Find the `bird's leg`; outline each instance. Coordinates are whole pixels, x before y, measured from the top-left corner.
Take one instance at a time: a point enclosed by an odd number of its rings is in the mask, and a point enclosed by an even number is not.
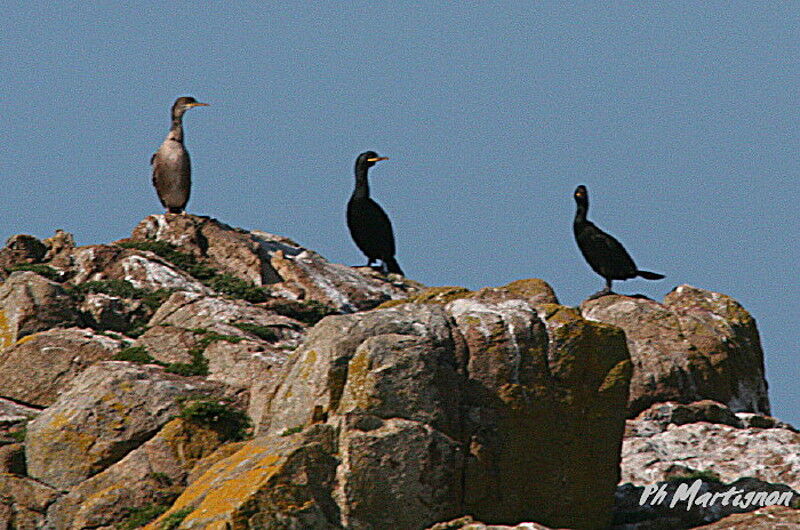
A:
[[[612,279],[606,279],[606,284],[604,288],[588,297],[587,300],[593,300],[609,294],[613,294],[613,291],[611,289]]]

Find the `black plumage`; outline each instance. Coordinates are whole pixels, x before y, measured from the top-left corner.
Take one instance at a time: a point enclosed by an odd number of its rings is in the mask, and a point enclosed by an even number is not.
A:
[[[404,274],[395,258],[395,244],[393,231],[391,223],[385,211],[369,195],[368,170],[378,161],[387,160],[387,157],[380,157],[374,151],[368,151],[359,155],[355,164],[355,187],[347,206],[347,224],[355,244],[368,258],[367,266],[371,266],[377,260],[382,260],[385,271],[402,275]]]
[[[582,185],[576,188],[574,195],[577,207],[573,225],[574,234],[578,247],[591,268],[606,280],[606,287],[598,294],[606,294],[612,292],[612,280],[624,280],[636,277],[652,280],[663,279],[664,275],[647,271],[639,270],[631,257],[619,241],[599,228],[586,218],[589,205],[587,188]]]
[[[183,115],[189,108],[209,105],[205,103],[199,103],[192,97],[181,97],[176,100],[171,109],[172,125],[165,140],[151,158],[152,174],[152,181],[162,205],[170,213],[182,213],[189,199],[191,188],[191,166],[189,154],[184,145],[182,119]]]

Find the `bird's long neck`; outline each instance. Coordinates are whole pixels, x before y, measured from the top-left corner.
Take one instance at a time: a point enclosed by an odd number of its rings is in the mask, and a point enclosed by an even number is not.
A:
[[[574,224],[584,224],[587,220],[588,202],[577,202],[577,207],[574,222]]]
[[[355,182],[355,187],[352,197],[362,199],[369,197],[368,168],[366,167],[356,167],[355,174],[356,184]]]
[[[168,134],[168,139],[174,140],[178,142],[183,142],[183,136],[182,115],[173,115],[172,120],[172,124],[170,130]]]

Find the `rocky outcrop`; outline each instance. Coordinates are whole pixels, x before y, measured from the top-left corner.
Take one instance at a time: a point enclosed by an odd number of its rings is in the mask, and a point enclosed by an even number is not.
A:
[[[627,433],[622,450],[622,483],[629,482],[635,485],[645,485],[667,480],[673,476],[702,472],[711,472],[725,482],[732,482],[743,477],[751,477],[772,483],[784,484],[800,492],[800,433],[785,424],[776,423],[773,428],[745,427],[745,422],[721,404],[703,403],[687,406],[673,404],[656,405],[628,422]],[[769,424],[771,418],[763,417],[762,424]],[[752,423],[752,417],[745,415],[746,421]]]
[[[174,419],[168,423],[153,437],[119,461],[98,474],[82,482],[48,508],[47,519],[52,528],[65,529],[95,528],[121,521],[130,511],[153,505],[170,505],[186,485],[188,474],[196,462],[212,453],[224,440],[221,434],[208,427],[199,425],[180,419]]]
[[[655,403],[667,401],[689,402],[706,399],[722,402],[735,411],[769,414],[769,406],[763,356],[755,321],[737,302],[726,295],[682,285],[667,295],[662,304],[648,299],[616,295],[605,296],[584,302],[581,306],[581,313],[585,318],[618,326],[625,331],[634,368],[630,391],[630,414],[634,416]]]
[[[311,330],[301,348],[292,356],[278,385],[254,390],[251,412],[257,425],[255,441],[210,468],[176,502],[171,510],[190,509],[186,527],[220,524],[259,526],[269,519],[249,518],[247,507],[262,506],[261,515],[273,510],[276,502],[286,506],[305,506],[310,500],[285,499],[266,462],[281,462],[301,449],[305,435],[334,437],[315,458],[327,463],[305,464],[330,469],[314,482],[306,478],[302,485],[319,493],[304,523],[307,527],[384,528],[419,528],[467,511],[490,520],[515,522],[529,518],[582,528],[601,528],[608,522],[612,495],[618,478],[617,459],[624,421],[630,367],[623,334],[616,328],[583,320],[576,311],[557,305],[550,288],[536,281],[472,293],[465,291],[444,305],[417,301],[374,311],[326,318]],[[255,472],[261,469],[258,489],[242,489],[241,479]],[[555,477],[551,484],[530,484],[530,475]],[[220,504],[217,495],[233,496],[237,502]]]
[[[0,287],[0,351],[11,346],[20,339],[33,333],[61,326],[66,327],[79,324],[79,316],[67,292],[58,284],[29,271],[19,271],[13,273]]]
[[[246,231],[228,226],[212,219],[193,216],[155,215],[147,218],[135,228],[131,240],[144,242],[155,241],[172,244],[182,251],[203,259],[211,266],[222,272],[234,275],[258,286],[269,286],[269,292],[274,296],[291,300],[313,301],[341,312],[349,312],[372,308],[386,300],[403,298],[420,290],[420,284],[398,277],[390,281],[372,272],[358,271],[349,267],[331,263],[312,251],[301,247],[290,239],[260,231]]]
[[[562,306],[545,281],[532,279],[472,292],[460,287],[426,288],[403,277],[334,264],[284,237],[233,228],[210,218],[172,214],[147,217],[125,241],[77,248],[64,231],[45,241],[18,235],[0,253],[0,393],[0,528],[92,529],[143,525],[211,529],[276,528],[424,528],[446,520],[436,528],[607,528],[617,495],[616,516],[636,518],[641,529],[668,522],[670,515],[636,510],[641,487],[695,474],[734,483],[747,473],[782,488],[796,488],[797,431],[769,416],[759,339],[752,318],[729,297],[682,285],[661,302],[613,295],[585,302],[580,311]],[[698,513],[692,524],[708,520],[709,513]]]
[[[99,361],[111,359],[122,347],[122,341],[99,334],[87,329],[70,328],[45,331],[27,336],[5,351],[0,359],[0,392],[4,397],[32,405],[44,407],[53,404],[65,387],[88,367]]]
[[[53,404],[28,425],[25,447],[28,473],[32,477],[56,488],[67,489],[96,474],[119,460],[148,439],[180,411],[179,398],[201,397],[210,395],[215,389],[207,383],[165,374],[160,368],[113,361],[95,364],[78,376]]]

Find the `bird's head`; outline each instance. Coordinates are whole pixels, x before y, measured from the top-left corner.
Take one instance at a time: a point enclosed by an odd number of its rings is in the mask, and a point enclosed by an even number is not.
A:
[[[574,198],[576,203],[585,205],[588,204],[588,191],[585,185],[579,185],[574,192]]]
[[[191,97],[184,96],[178,98],[173,105],[172,110],[173,117],[179,117],[183,115],[187,110],[194,107],[203,106],[210,106],[206,103],[202,103],[198,102],[195,98]]]
[[[367,151],[359,155],[356,161],[356,167],[364,167],[368,168],[374,166],[376,162],[384,160],[388,160],[388,157],[380,157],[376,152],[372,151]]]

